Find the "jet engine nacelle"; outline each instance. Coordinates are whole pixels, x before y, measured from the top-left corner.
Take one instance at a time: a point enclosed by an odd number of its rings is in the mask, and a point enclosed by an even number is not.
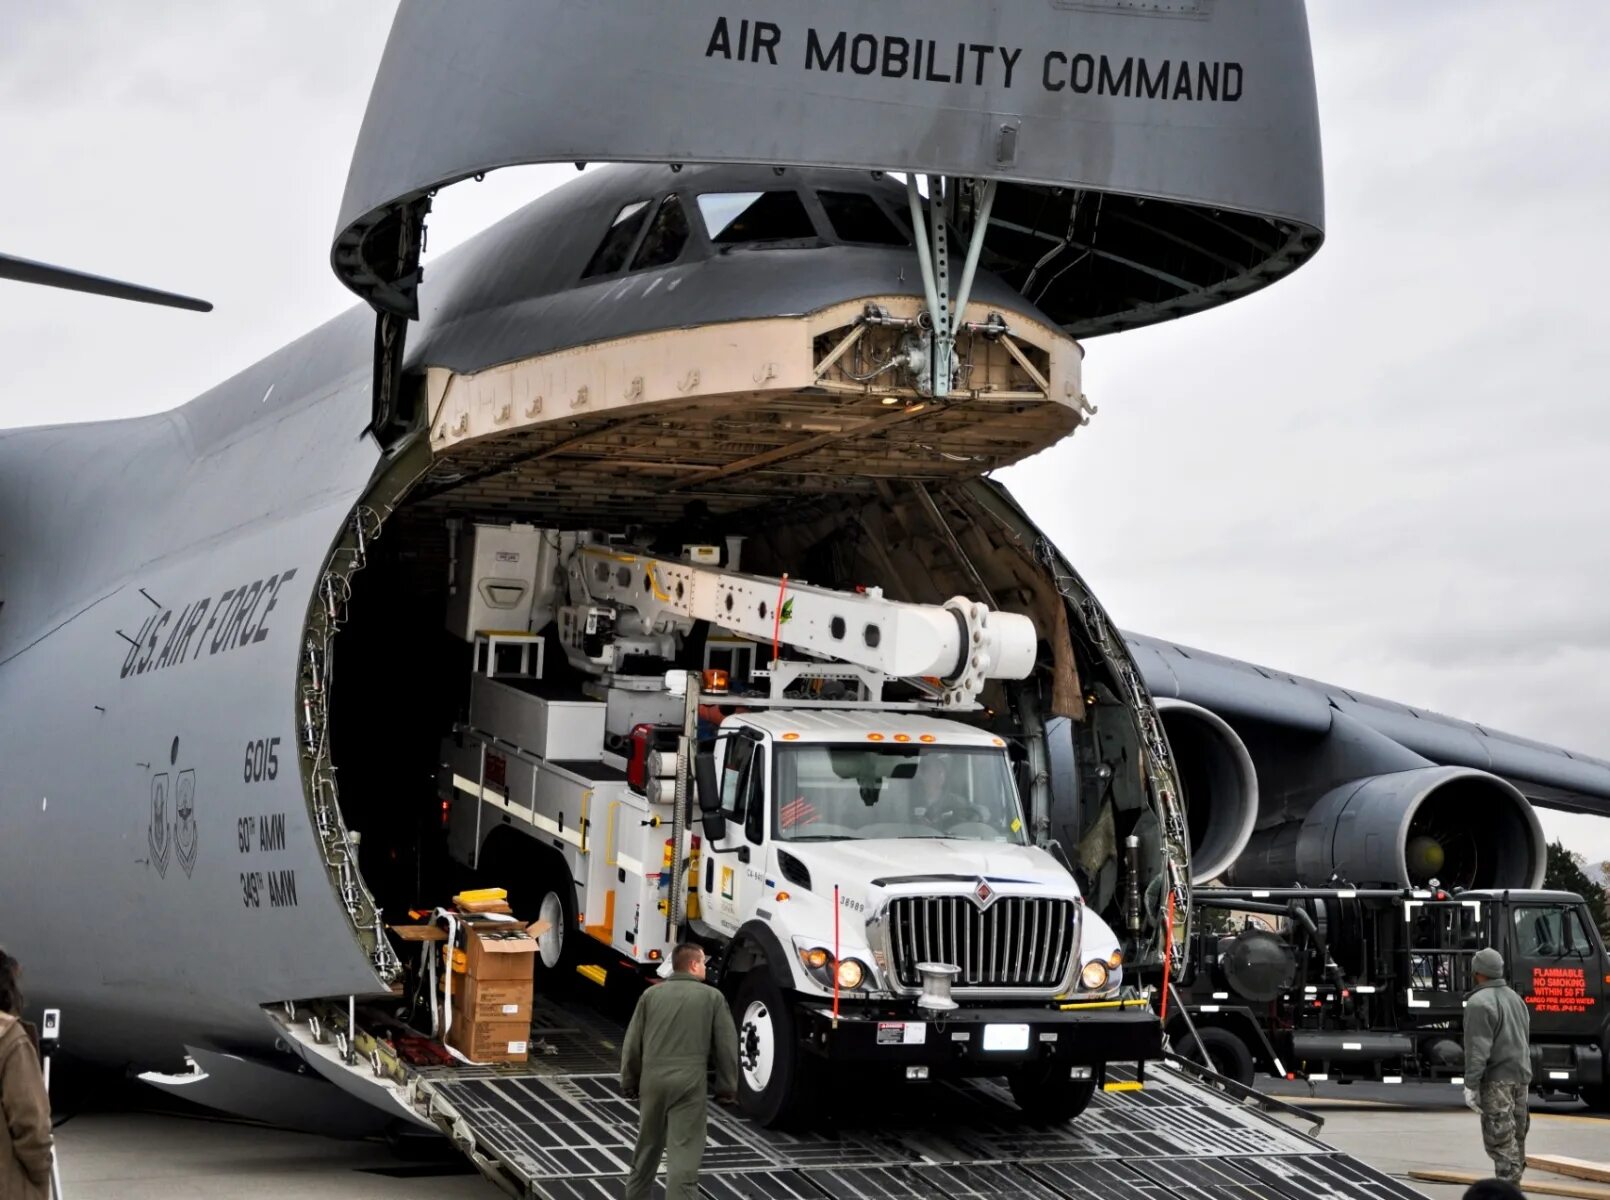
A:
[[[1185,794],[1191,854],[1191,875],[1196,882],[1211,880],[1225,871],[1241,854],[1252,835],[1258,811],[1258,785],[1254,763],[1243,740],[1225,720],[1210,710],[1182,700],[1158,697],[1157,703]]]
[[[1486,772],[1465,767],[1433,766],[1355,779],[1327,791],[1301,820],[1255,834],[1231,875],[1237,885],[1322,885],[1335,877],[1357,886],[1422,887],[1434,879],[1446,888],[1534,888],[1541,885],[1546,863],[1546,841],[1530,802],[1513,784]]]

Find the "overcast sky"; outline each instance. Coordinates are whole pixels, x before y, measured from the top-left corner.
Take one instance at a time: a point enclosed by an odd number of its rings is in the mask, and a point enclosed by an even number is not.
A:
[[[1126,627],[1295,671],[1610,758],[1610,348],[1604,287],[1610,276],[1610,94],[1597,84],[1610,43],[1610,4],[1589,0],[1534,7],[1485,1],[1332,0],[1310,4],[1327,173],[1328,241],[1314,261],[1271,289],[1201,316],[1089,342],[1085,389],[1101,410],[1087,429],[1005,477]],[[143,0],[140,5],[0,0],[0,249],[209,297],[218,309],[206,317],[0,283],[0,425],[94,419],[154,412],[183,402],[348,305],[326,257],[347,164],[392,11],[381,2]],[[435,255],[575,171],[569,166],[511,171],[443,192],[429,225]],[[1543,814],[1545,825],[1598,859],[1610,859],[1610,821]]]

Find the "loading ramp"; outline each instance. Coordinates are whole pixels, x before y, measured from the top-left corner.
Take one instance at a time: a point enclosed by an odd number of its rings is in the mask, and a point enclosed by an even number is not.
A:
[[[1117,1198],[1397,1200],[1421,1195],[1398,1181],[1166,1064],[1148,1064],[1145,1090],[1099,1093],[1084,1114],[1068,1125],[1045,1125],[1026,1120],[1003,1087],[990,1080],[876,1091],[835,1098],[841,1117],[833,1126],[799,1134],[764,1130],[713,1103],[701,1191],[712,1200],[1006,1200],[1113,1200]],[[419,1114],[449,1135],[491,1180],[511,1195],[549,1200],[620,1200],[636,1134],[637,1106],[622,1095],[614,1068],[622,1029],[596,1013],[538,1002],[530,1062],[519,1067],[429,1069],[418,1072],[409,1092]]]

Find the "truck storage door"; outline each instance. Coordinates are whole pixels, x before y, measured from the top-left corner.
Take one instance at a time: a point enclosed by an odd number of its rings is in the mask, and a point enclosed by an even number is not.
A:
[[[1524,996],[1532,1014],[1533,1037],[1578,1036],[1594,1031],[1602,1021],[1605,988],[1604,961],[1597,938],[1588,929],[1579,907],[1558,903],[1515,904],[1511,910],[1509,968],[1510,984]]]
[[[767,754],[763,745],[755,738],[736,732],[719,736],[716,751],[727,832],[721,840],[705,849],[699,882],[702,919],[724,934],[733,934],[753,909],[763,865],[763,848],[749,832],[763,830]]]

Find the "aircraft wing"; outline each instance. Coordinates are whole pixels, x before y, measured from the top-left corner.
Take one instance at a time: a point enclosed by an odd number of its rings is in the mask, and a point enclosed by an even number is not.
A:
[[[1178,698],[1210,710],[1232,721],[1250,720],[1321,736],[1330,731],[1333,714],[1340,712],[1437,764],[1483,769],[1510,781],[1536,805],[1599,815],[1610,815],[1610,762],[1382,698],[1143,635],[1125,634],[1153,696]]]
[[[209,313],[213,306],[208,301],[141,285],[0,253],[0,279],[40,285],[134,301]]]

